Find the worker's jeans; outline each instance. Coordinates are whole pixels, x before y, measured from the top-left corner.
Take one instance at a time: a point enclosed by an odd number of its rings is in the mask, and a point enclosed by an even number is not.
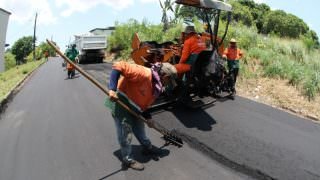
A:
[[[150,141],[145,132],[145,126],[143,122],[134,118],[134,117],[128,119],[124,121],[122,121],[116,117],[114,115],[113,117],[115,121],[116,128],[118,140],[121,148],[122,159],[124,163],[129,163],[133,160],[131,156],[132,147],[131,149],[132,134],[134,134],[137,139],[144,147],[148,148],[152,146]]]

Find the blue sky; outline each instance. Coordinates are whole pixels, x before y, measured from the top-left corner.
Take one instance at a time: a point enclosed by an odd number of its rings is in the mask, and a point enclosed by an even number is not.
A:
[[[38,11],[37,36],[37,43],[44,42],[46,38],[51,39],[57,42],[59,46],[63,49],[68,42],[73,39],[73,35],[78,34],[83,34],[94,28],[101,27],[113,26],[115,21],[124,22],[131,18],[139,20],[146,19],[152,23],[160,23],[162,13],[158,0],[0,0],[0,7],[11,12],[12,14],[9,19],[6,42],[12,45],[15,41],[23,36],[33,35],[34,14]],[[317,8],[320,7],[320,1],[310,0],[256,0],[256,2],[263,2],[267,4],[273,9],[281,9],[298,16],[306,22],[310,28],[314,30],[320,35],[320,22],[318,18],[320,14]]]

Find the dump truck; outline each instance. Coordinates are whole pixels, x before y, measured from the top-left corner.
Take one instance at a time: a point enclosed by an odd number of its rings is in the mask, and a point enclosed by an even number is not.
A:
[[[74,44],[76,44],[76,47],[79,52],[79,63],[102,63],[105,56],[105,51],[107,44],[107,40],[105,35],[82,35],[78,36],[75,36],[75,39]]]

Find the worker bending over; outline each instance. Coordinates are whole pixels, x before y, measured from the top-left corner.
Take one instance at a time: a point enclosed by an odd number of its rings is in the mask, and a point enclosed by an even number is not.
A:
[[[150,68],[135,64],[130,64],[126,62],[116,62],[113,66],[110,77],[109,90],[110,100],[108,97],[106,101],[106,106],[110,108],[115,122],[118,140],[120,145],[123,165],[136,170],[143,170],[144,168],[143,164],[133,159],[131,153],[131,147],[132,135],[133,133],[143,147],[142,154],[158,154],[162,152],[159,149],[152,145],[149,139],[146,135],[144,123],[138,119],[117,103],[113,102],[119,99],[127,105],[133,110],[146,118],[149,127],[154,127],[154,123],[150,114],[146,112],[149,107],[161,93],[164,87],[172,82],[176,76],[176,70],[174,66],[168,63],[156,63]]]

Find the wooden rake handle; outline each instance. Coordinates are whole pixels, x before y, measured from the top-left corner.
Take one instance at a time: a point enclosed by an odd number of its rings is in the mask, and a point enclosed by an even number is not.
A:
[[[57,46],[47,39],[48,44],[67,62],[74,66],[77,71],[79,72],[91,82],[108,96],[109,96],[109,92],[107,88],[106,88],[94,78],[89,74],[86,72],[62,53],[57,47],[55,47]],[[141,115],[137,113],[131,109],[125,104],[122,101],[118,100],[115,102],[119,104],[137,118],[145,123],[147,123],[147,120]],[[180,138],[176,137],[162,127],[161,128],[157,127],[157,126],[161,126],[159,124],[158,125],[154,127],[153,128],[160,133],[166,137],[178,138],[179,145],[181,144],[182,147],[182,141]],[[174,141],[173,144],[176,144]]]

